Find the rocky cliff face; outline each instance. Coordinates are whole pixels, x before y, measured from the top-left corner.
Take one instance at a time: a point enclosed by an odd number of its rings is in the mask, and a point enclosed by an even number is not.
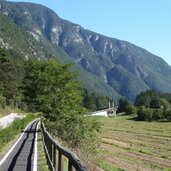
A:
[[[151,88],[160,91],[164,91],[171,92],[171,75],[170,77],[171,68],[165,61],[143,49],[128,42],[119,40],[114,38],[110,38],[87,30],[80,26],[59,18],[56,13],[49,9],[40,5],[28,3],[19,3],[5,2],[1,0],[0,12],[12,19],[13,22],[32,36],[36,41],[40,43],[44,42],[45,44],[50,43],[51,48],[60,50],[67,54],[70,60],[75,62],[78,67],[83,72],[87,74],[93,85],[93,89],[100,90],[105,87],[104,94],[119,94],[127,97],[131,100],[135,99],[136,94]],[[63,60],[62,56],[58,57]],[[83,78],[83,82],[87,82]]]

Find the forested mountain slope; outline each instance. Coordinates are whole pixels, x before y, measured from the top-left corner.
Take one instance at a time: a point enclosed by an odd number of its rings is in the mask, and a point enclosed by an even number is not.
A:
[[[171,67],[161,58],[154,55],[147,51],[128,42],[104,36],[85,29],[78,25],[62,19],[54,12],[48,8],[44,7],[45,6],[29,3],[17,3],[0,0],[0,18],[1,24],[0,41],[0,45],[6,47],[2,44],[9,43],[9,49],[15,49],[17,53],[21,52],[25,58],[31,54],[31,53],[38,58],[47,58],[50,56],[56,56],[61,61],[71,61],[75,63],[75,69],[81,72],[80,80],[83,82],[84,86],[92,90],[101,92],[102,93],[117,98],[124,96],[133,101],[137,94],[148,89],[153,89],[165,92],[171,92]],[[14,28],[18,35],[17,38],[10,35],[5,28],[3,32],[1,27],[6,27]],[[24,42],[20,44],[15,42],[10,45],[8,39],[15,40],[19,40],[19,38]],[[11,24],[11,26],[4,25],[3,18]],[[26,50],[23,50],[25,43]],[[13,33],[13,29],[8,32]],[[28,48],[30,52],[27,54]]]

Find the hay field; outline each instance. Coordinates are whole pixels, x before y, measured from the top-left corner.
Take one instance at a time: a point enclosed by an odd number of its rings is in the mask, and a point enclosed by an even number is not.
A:
[[[171,171],[171,122],[146,122],[134,121],[132,117],[128,116],[118,116],[111,118],[99,118],[103,125],[101,135],[102,141],[100,149],[102,150],[101,155],[103,156],[103,160],[100,164],[100,167],[107,171],[115,171],[119,170],[132,171],[160,171],[162,170],[167,171]]]

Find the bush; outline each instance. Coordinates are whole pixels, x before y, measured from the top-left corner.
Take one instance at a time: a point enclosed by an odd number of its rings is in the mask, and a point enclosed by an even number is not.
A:
[[[137,110],[135,106],[130,104],[130,106],[129,104],[126,110],[126,114],[131,115],[132,114],[136,114],[137,112]]]
[[[171,110],[163,111],[165,110],[161,108],[159,109],[155,109],[142,107],[138,110],[137,114],[138,116],[138,120],[145,121],[158,121],[162,119],[165,119],[170,120],[171,118]]]
[[[137,114],[138,116],[138,120],[143,121],[152,121],[153,119],[153,110],[149,108],[142,107],[138,110]]]

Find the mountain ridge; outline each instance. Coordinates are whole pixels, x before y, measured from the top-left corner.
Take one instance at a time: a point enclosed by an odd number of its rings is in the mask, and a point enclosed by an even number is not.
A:
[[[79,25],[60,18],[55,12],[48,8],[38,4],[28,3],[7,2],[0,0],[1,5],[0,12],[7,15],[16,25],[22,29],[26,30],[29,34],[33,36],[36,41],[40,43],[44,42],[49,42],[49,45],[53,51],[59,51],[59,49],[66,54],[65,62],[69,60],[75,63],[77,69],[84,73],[81,78],[84,85],[89,87],[90,89],[102,92],[106,95],[112,95],[114,97],[124,96],[133,101],[137,94],[148,89],[154,89],[158,91],[171,92],[171,77],[169,74],[171,71],[171,67],[162,59],[146,50],[126,41],[123,41],[115,38],[111,38],[85,29]],[[58,54],[58,58],[62,61],[64,61],[63,57]],[[86,75],[89,82],[91,86],[85,81]],[[101,86],[101,88],[96,88]]]

